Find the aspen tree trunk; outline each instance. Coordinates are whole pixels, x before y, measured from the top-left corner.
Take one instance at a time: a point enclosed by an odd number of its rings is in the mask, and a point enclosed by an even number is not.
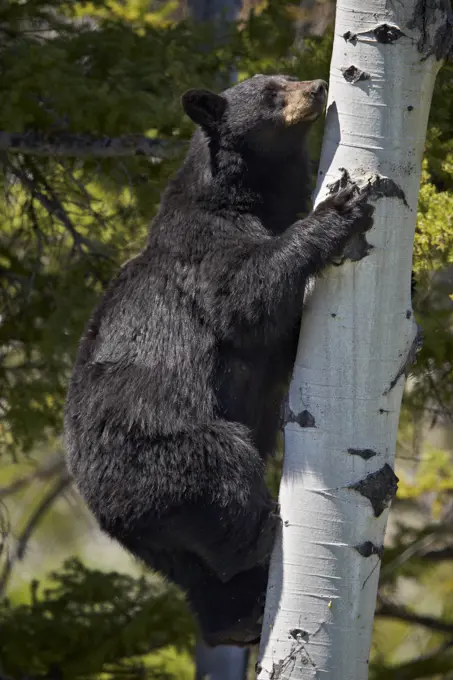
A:
[[[436,74],[452,43],[451,14],[446,0],[338,0],[325,134],[315,202],[324,198],[345,167],[353,180],[372,182],[376,209],[373,229],[367,235],[368,249],[364,240],[348,251],[357,260],[332,269],[315,286],[304,310],[299,346],[290,390],[280,502],[283,527],[273,553],[257,675],[259,680],[307,679],[328,680],[365,680],[368,676],[368,664],[380,564],[389,505],[396,491],[397,481],[393,468],[400,407],[406,368],[413,358],[417,343],[417,328],[412,315],[410,289],[412,253],[422,157],[431,97]]]

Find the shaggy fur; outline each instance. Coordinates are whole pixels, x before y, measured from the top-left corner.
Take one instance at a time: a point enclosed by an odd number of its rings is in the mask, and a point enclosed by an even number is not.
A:
[[[69,465],[80,491],[102,528],[140,559],[183,588],[208,643],[246,644],[259,639],[268,563],[279,518],[264,482],[265,461],[275,446],[280,408],[295,357],[305,279],[320,272],[342,250],[349,238],[370,228],[373,210],[354,185],[327,200],[305,219],[298,218],[308,210],[310,177],[306,140],[311,123],[324,109],[326,89],[324,81],[301,83],[287,76],[256,76],[218,95],[195,89],[183,95],[184,110],[199,126],[183,166],[168,185],[144,251],[125,265],[109,286],[89,322],[79,348],[67,398],[65,427]]]

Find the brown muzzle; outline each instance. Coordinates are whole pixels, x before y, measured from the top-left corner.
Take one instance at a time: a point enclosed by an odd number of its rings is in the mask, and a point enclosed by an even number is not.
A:
[[[325,107],[327,98],[327,83],[322,80],[315,80],[313,81],[287,81],[284,86],[285,98],[285,105],[283,111],[283,117],[287,125],[291,125],[297,123],[305,121],[313,121],[322,113]]]

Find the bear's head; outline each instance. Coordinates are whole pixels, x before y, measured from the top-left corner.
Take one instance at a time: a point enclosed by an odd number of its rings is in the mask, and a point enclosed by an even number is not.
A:
[[[258,74],[218,94],[206,90],[196,89],[189,90],[182,96],[182,103],[185,113],[211,138],[219,138],[230,148],[245,148],[260,150],[263,146],[284,144],[285,137],[293,141],[297,132],[303,133],[322,113],[326,103],[327,85],[323,80],[301,81],[289,76],[281,75],[266,76]]]

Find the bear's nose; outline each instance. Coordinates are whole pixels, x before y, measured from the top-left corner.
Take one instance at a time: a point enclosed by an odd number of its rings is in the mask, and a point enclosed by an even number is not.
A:
[[[310,89],[311,94],[315,96],[320,96],[318,95],[324,94],[324,96],[327,92],[328,86],[326,82],[323,80],[320,79],[312,81]]]

